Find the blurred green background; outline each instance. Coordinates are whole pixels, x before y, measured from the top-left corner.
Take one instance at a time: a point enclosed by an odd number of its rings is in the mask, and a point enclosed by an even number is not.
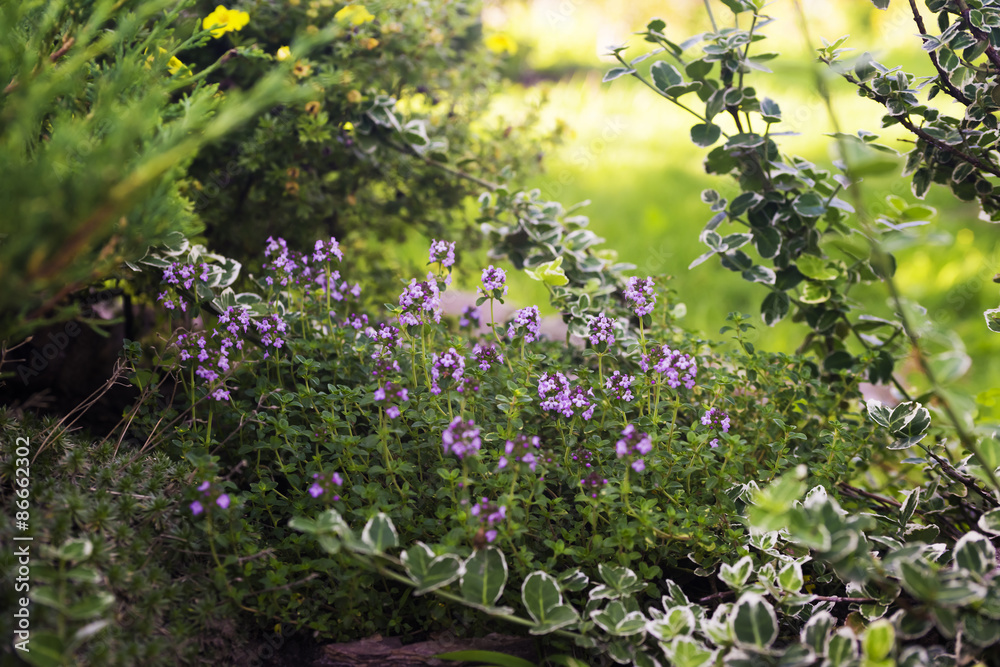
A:
[[[764,293],[712,260],[690,271],[686,267],[704,250],[697,237],[710,215],[698,194],[711,187],[730,197],[735,191],[734,182],[705,174],[702,163],[706,151],[693,145],[688,137],[693,118],[628,77],[602,84],[602,74],[609,68],[608,47],[628,43],[631,58],[647,51],[650,46],[632,34],[656,16],[667,21],[667,37],[677,42],[711,27],[702,0],[621,3],[612,1],[538,0],[530,2],[488,2],[483,16],[486,30],[511,36],[518,48],[509,58],[509,74],[513,83],[496,103],[496,115],[512,121],[539,108],[548,128],[566,127],[564,142],[544,157],[545,173],[525,186],[540,188],[544,196],[568,205],[587,199],[591,226],[625,260],[637,265],[637,275],[666,274],[687,308],[686,325],[715,339],[727,313],[736,310],[757,315]],[[980,394],[981,408],[988,408],[998,367],[994,351],[999,339],[985,328],[982,311],[996,306],[1000,298],[992,277],[1000,268],[1000,228],[978,219],[978,206],[957,201],[950,192],[934,185],[926,201],[940,212],[934,222],[890,241],[900,247],[898,283],[905,296],[927,308],[929,324],[925,341],[955,389]],[[754,52],[779,52],[782,56],[768,63],[774,73],[754,73],[750,80],[759,93],[779,101],[785,119],[778,130],[799,134],[779,138],[780,149],[829,167],[833,140],[825,135],[834,127],[816,87],[816,74],[827,79],[842,131],[870,130],[882,135],[882,142],[904,153],[910,148],[897,128],[880,131],[881,107],[857,96],[852,86],[815,62],[791,0],[776,0],[764,10],[777,20],[763,31],[769,39],[755,45]],[[923,76],[933,71],[923,52],[906,2],[892,2],[888,11],[877,11],[869,0],[830,0],[802,2],[814,47],[848,33],[856,55],[870,50],[879,61]],[[914,201],[908,181],[897,174],[864,182],[863,193],[870,216],[876,217],[890,194]],[[771,329],[758,322],[757,345],[768,350],[793,351],[805,331],[787,320]],[[511,300],[519,304],[548,302],[543,288],[523,275],[511,276]],[[888,313],[886,288],[876,285],[856,292],[872,309]],[[466,262],[460,284],[474,284],[476,262]],[[717,17],[732,17],[718,0],[712,1]],[[914,369],[914,364],[903,363],[902,372]]]

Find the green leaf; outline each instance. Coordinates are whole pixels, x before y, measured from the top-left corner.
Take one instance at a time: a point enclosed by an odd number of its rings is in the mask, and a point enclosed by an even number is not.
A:
[[[536,624],[542,624],[548,621],[547,612],[551,608],[563,605],[563,599],[556,580],[550,575],[544,572],[536,571],[527,576],[522,585],[522,600],[525,608]]]
[[[840,627],[831,638],[827,646],[826,652],[827,658],[827,664],[831,667],[843,667],[859,657],[859,653],[856,636],[850,628],[844,627]]]
[[[742,595],[735,605],[731,617],[733,632],[737,644],[745,648],[767,649],[777,637],[778,629],[777,618],[774,610],[770,603],[757,593],[747,592]]]
[[[872,623],[867,627],[862,636],[862,650],[866,660],[881,661],[887,658],[895,645],[895,629],[890,621],[883,619]]]
[[[984,311],[984,316],[986,320],[987,326],[990,331],[996,333],[1000,333],[1000,309],[992,309]]]
[[[863,83],[868,81],[876,75],[878,71],[874,65],[874,61],[871,53],[865,51],[859,58],[855,65],[855,74],[859,81]]]
[[[538,667],[535,664],[519,657],[497,652],[481,650],[465,650],[438,654],[431,657],[442,660],[450,660],[458,662],[471,662],[498,667]]]
[[[668,644],[661,644],[662,649],[669,663],[674,667],[706,667],[716,663],[717,650],[713,651],[692,637],[682,636],[676,638]]]
[[[547,621],[529,629],[529,633],[533,635],[544,635],[555,631],[578,622],[580,619],[578,612],[570,605],[566,604],[549,608],[546,613]]]
[[[1000,509],[993,509],[983,514],[979,519],[977,523],[978,527],[984,532],[994,535],[1000,535]]]
[[[875,399],[868,399],[866,405],[869,416],[873,421],[888,429],[890,423],[891,411],[879,401]]]
[[[908,401],[898,405],[892,410],[889,420],[889,427],[894,435],[905,437],[913,437],[918,436],[926,432],[930,425],[931,419],[929,411],[918,402]]]
[[[808,304],[816,304],[828,301],[832,294],[829,288],[821,283],[809,281],[810,282],[803,283],[799,290],[800,293],[799,300]]]
[[[745,556],[732,565],[725,563],[720,564],[719,578],[730,588],[737,592],[743,588],[753,570],[753,564],[750,556]]]
[[[103,591],[87,597],[68,608],[66,614],[70,619],[77,620],[85,620],[101,614],[115,602],[115,598],[112,594]]]
[[[621,77],[635,72],[636,70],[632,68],[620,67],[616,67],[606,72],[602,80],[604,82],[609,82]]]
[[[882,10],[886,10],[888,8],[890,0],[872,0],[873,5],[878,9]]]
[[[567,284],[568,280],[562,267],[563,257],[560,256],[553,260],[539,265],[534,269],[529,269],[525,268],[525,272],[533,279],[555,286],[562,286]]]
[[[811,648],[819,655],[823,655],[826,651],[826,647],[831,631],[836,625],[836,620],[829,612],[821,611],[813,614],[800,632],[800,641]]]
[[[826,212],[827,208],[826,204],[820,196],[812,192],[808,192],[796,197],[792,204],[793,209],[801,216],[805,218],[815,218],[821,216]]]
[[[703,124],[695,124],[691,129],[690,133],[691,139],[695,144],[701,147],[707,147],[716,143],[721,135],[721,128],[713,123]]]
[[[772,292],[763,300],[762,304],[761,313],[763,321],[769,326],[773,326],[787,315],[791,301],[785,292]]]
[[[362,532],[361,541],[375,553],[384,553],[390,548],[398,547],[398,537],[396,529],[391,519],[384,513],[380,512],[368,521]]]
[[[778,576],[778,583],[784,591],[789,592],[798,593],[804,584],[804,579],[801,562],[796,561],[792,561],[783,566],[779,571]]]
[[[461,578],[460,587],[462,598],[482,608],[487,609],[493,607],[503,591],[507,577],[507,565],[502,552],[492,545],[485,548],[476,550],[465,562],[465,571]]]
[[[962,536],[956,543],[953,552],[955,563],[958,567],[980,576],[984,576],[996,567],[996,550],[988,538],[974,530]]]
[[[56,555],[61,560],[75,562],[85,560],[90,557],[93,551],[93,544],[89,539],[83,538],[72,538],[63,543],[59,548]]]
[[[665,92],[670,87],[679,85],[683,83],[683,78],[679,71],[672,65],[664,61],[658,61],[651,66],[650,70],[654,83],[658,89]]]
[[[795,260],[796,265],[801,273],[809,279],[821,281],[829,281],[837,279],[840,275],[839,271],[833,263],[829,261],[814,255],[803,254]]]
[[[760,103],[760,112],[764,120],[769,123],[777,123],[781,121],[781,111],[779,105],[770,98],[764,98]]]
[[[435,558],[432,550],[420,541],[401,555],[401,560],[409,575],[416,585],[415,595],[421,595],[443,587],[458,579],[463,574],[463,565],[461,559],[453,554],[444,554]]]
[[[667,641],[681,635],[690,635],[697,627],[697,622],[694,614],[689,606],[677,606],[667,610],[661,618],[648,621],[646,625],[647,632],[661,641]]]
[[[65,647],[63,641],[56,635],[52,633],[39,631],[32,631],[28,647],[29,651],[18,651],[18,656],[34,667],[62,667],[68,663],[64,659]]]

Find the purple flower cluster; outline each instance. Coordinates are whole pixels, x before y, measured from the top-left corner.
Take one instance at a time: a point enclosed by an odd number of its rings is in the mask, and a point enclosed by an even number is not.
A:
[[[472,329],[476,329],[480,327],[481,323],[481,316],[479,308],[475,306],[468,306],[463,311],[459,323],[459,327],[463,329],[467,328]]]
[[[720,431],[723,433],[728,433],[730,426],[730,417],[726,412],[712,406],[701,418],[701,424]],[[711,441],[710,446],[714,448],[718,447],[719,443],[718,437]]]
[[[535,451],[540,449],[540,438],[537,436],[527,436],[521,433],[512,441],[507,439],[505,447],[505,456],[501,456],[498,462],[498,469],[504,469],[512,462],[526,464],[532,472],[534,472],[540,460]]]
[[[344,327],[350,327],[358,331],[367,328],[369,325],[368,315],[364,314],[348,314],[342,325]]]
[[[192,361],[194,368],[194,374],[206,384],[213,398],[218,401],[229,400],[230,395],[225,383],[224,375],[230,371],[232,364],[230,356],[233,349],[242,350],[243,342],[239,337],[227,334],[220,337],[218,347],[213,339],[219,332],[214,331],[211,339],[202,333],[193,333],[179,334],[176,344],[181,361]]]
[[[272,314],[256,320],[252,320],[256,328],[262,344],[266,347],[282,348],[284,341],[281,335],[286,333],[288,329],[287,325],[280,315],[276,313]],[[269,352],[265,352],[264,358],[269,357]]]
[[[474,347],[472,353],[473,358],[477,363],[480,369],[485,372],[489,371],[493,365],[504,363],[504,356],[497,346],[492,344],[485,345],[477,343]]]
[[[193,515],[198,516],[214,505],[222,509],[227,509],[230,505],[230,499],[227,494],[221,493],[221,489],[205,479],[196,489],[201,493],[201,498],[190,503],[189,507]]]
[[[311,254],[290,250],[283,238],[268,237],[264,252],[265,258],[263,268],[266,273],[264,280],[267,285],[285,287],[296,285],[306,286],[314,284],[324,291],[329,291],[331,297],[338,301],[343,300],[348,293],[356,298],[360,296],[361,288],[357,282],[352,287],[346,280],[342,280],[340,272],[336,270],[326,272],[328,268],[320,265],[328,263],[333,257],[342,262],[344,254],[335,238],[331,237],[328,241],[316,240]]]
[[[607,478],[602,478],[597,471],[593,471],[586,477],[580,480],[580,485],[583,487],[584,493],[588,493],[593,498],[597,498],[600,489],[608,483]]]
[[[504,270],[490,265],[487,269],[483,269],[481,277],[482,287],[478,289],[479,293],[486,297],[495,298],[506,296],[508,289],[506,285],[506,275]]]
[[[197,266],[190,264],[183,264],[174,262],[163,270],[162,280],[169,285],[179,285],[188,290],[192,289],[196,279],[206,283],[210,274],[208,264],[202,263]],[[169,288],[158,295],[158,299],[166,310],[178,309],[186,313],[187,302],[182,298],[177,297]],[[174,297],[177,299],[175,304]]]
[[[436,352],[433,356],[431,372],[432,385],[431,390],[433,394],[440,394],[442,390],[440,384],[446,384],[446,388],[453,388],[460,392],[464,391],[464,386],[469,380],[464,376],[465,368],[465,357],[452,347],[439,356]],[[452,383],[446,383],[449,379]]]
[[[391,373],[399,373],[401,370],[398,362],[393,355],[399,346],[400,338],[400,330],[393,326],[382,323],[377,331],[369,326],[364,333],[374,342],[375,351],[370,355],[374,362],[373,375],[378,378],[388,377]]]
[[[340,496],[335,493],[335,488],[343,486],[343,478],[336,471],[331,474],[327,474],[313,473],[314,482],[307,490],[313,499],[317,499],[332,494],[330,500],[335,501],[340,500]]]
[[[605,387],[608,391],[609,397],[630,402],[634,397],[631,390],[634,380],[633,376],[623,374],[616,370],[609,376],[605,379]]]
[[[656,296],[654,290],[654,283],[651,277],[642,278],[634,277],[630,277],[627,282],[626,288],[624,293],[626,301],[629,306],[637,316],[642,317],[651,313],[655,306],[656,302]]]
[[[485,528],[485,537],[487,542],[491,543],[496,539],[498,532],[494,527],[506,518],[506,507],[502,505],[498,505],[489,501],[485,496],[481,500],[470,508],[470,514],[478,518]]]
[[[596,347],[601,343],[605,343],[609,347],[613,345],[615,341],[614,328],[615,321],[607,317],[603,312],[599,315],[591,318],[589,322],[589,339],[592,345]]]
[[[442,267],[446,268],[454,265],[455,261],[455,242],[449,242],[442,240],[432,240],[429,252],[429,263],[440,263]]]
[[[638,433],[633,424],[628,424],[622,432],[622,437],[616,444],[616,453],[618,458],[632,458],[631,467],[637,472],[641,472],[645,467],[644,460],[640,457],[652,452],[652,441],[648,433]]]
[[[339,244],[335,238],[331,237],[328,241],[317,240],[314,245],[314,251],[312,256],[313,262],[325,262],[329,261],[330,257],[336,257],[338,261],[342,261],[344,256]]]
[[[480,431],[475,425],[473,420],[463,420],[457,416],[442,433],[442,442],[445,453],[453,453],[460,459],[478,452],[481,447]]]
[[[654,371],[665,376],[667,385],[674,390],[682,384],[688,389],[692,389],[695,385],[695,379],[697,375],[697,364],[692,356],[672,349],[667,345],[651,348],[650,354],[641,356],[640,367],[646,372]]]
[[[427,280],[418,282],[414,278],[399,296],[399,306],[403,308],[403,312],[399,316],[399,320],[402,325],[416,326],[430,320],[440,322],[441,310],[440,290],[432,274],[428,274]]]
[[[383,386],[378,387],[373,394],[373,400],[377,403],[387,403],[385,410],[386,414],[390,419],[394,419],[400,416],[401,411],[399,406],[408,401],[408,390],[404,387],[398,386],[392,382],[388,382]]]
[[[531,306],[516,311],[513,319],[508,326],[507,335],[509,339],[514,340],[518,335],[523,335],[525,343],[530,343],[538,339],[540,332],[540,314],[537,306]]]
[[[545,410],[553,410],[568,418],[572,418],[577,410],[584,420],[590,420],[596,407],[590,399],[593,398],[593,389],[584,390],[581,386],[571,387],[566,377],[560,371],[553,374],[545,373],[538,380],[538,395],[541,400],[540,407]]]

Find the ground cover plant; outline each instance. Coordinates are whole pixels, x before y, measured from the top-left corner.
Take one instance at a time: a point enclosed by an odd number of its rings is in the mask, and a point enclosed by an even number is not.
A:
[[[287,643],[359,639],[378,633],[413,640],[444,629],[467,637],[503,626],[539,638],[537,661],[554,664],[725,665],[995,665],[1000,633],[995,537],[1000,534],[1000,439],[993,425],[941,383],[943,355],[934,356],[921,309],[902,297],[893,253],[932,212],[898,197],[877,221],[861,206],[862,177],[892,168],[872,133],[838,134],[834,172],[780,152],[781,107],[749,85],[771,56],[754,51],[769,21],[759,1],[729,0],[704,6],[711,30],[680,42],[655,18],[641,35],[655,50],[630,59],[617,47],[608,80],[629,76],[698,117],[690,138],[708,149],[707,171],[735,178],[742,193],[730,200],[711,190],[701,196],[714,215],[701,236],[711,258],[767,291],[760,308],[767,325],[789,316],[805,325],[799,354],[764,352],[750,316],[731,312],[714,341],[679,325],[683,309],[668,280],[620,262],[575,209],[450,166],[436,156],[383,145],[388,136],[423,146],[420,121],[402,133],[390,98],[351,117],[357,136],[427,168],[485,188],[476,213],[490,258],[477,268],[475,305],[457,309],[463,237],[433,236],[419,270],[395,274],[372,262],[373,244],[416,212],[404,207],[365,234],[261,234],[273,221],[259,210],[238,244],[259,254],[237,259],[175,229],[127,263],[133,287],[167,325],[140,341],[128,341],[108,385],[127,381],[138,394],[112,435],[94,444],[72,432],[76,412],[54,423],[3,412],[0,429],[34,451],[4,458],[4,481],[33,470],[32,531],[40,546],[30,592],[34,615],[31,651],[16,654],[34,664],[173,664],[196,661],[261,663]],[[967,105],[965,117],[951,120],[916,99],[920,81],[862,56],[843,75],[919,139],[909,161],[916,197],[940,180],[992,213],[991,3],[929,2],[943,35],[921,37],[937,75],[925,85]],[[270,161],[249,165],[243,197],[265,200],[283,177],[288,198],[315,187],[303,214],[319,215],[347,194],[338,180],[303,185],[331,153],[291,152],[314,172],[288,172],[289,138],[316,144],[344,90],[332,85],[287,133],[261,144]],[[368,7],[315,2],[303,12],[344,41],[322,57],[361,68],[382,43]],[[514,270],[540,282],[565,326],[565,336],[543,336],[540,304],[525,304],[507,283]],[[219,6],[195,27],[202,45],[245,28],[250,16]],[[336,160],[358,159],[357,183],[376,178],[342,133]],[[10,483],[0,533],[12,538],[19,495]],[[893,387],[892,404],[861,396],[864,381]],[[451,7],[441,21],[467,40],[471,23]],[[823,65],[840,66],[841,40],[818,49]],[[521,665],[508,655],[457,655],[452,658]],[[908,359],[924,377],[916,386],[898,373]],[[201,154],[209,171],[233,145]],[[307,79],[314,64],[298,59],[291,77]],[[297,59],[300,46],[280,47],[273,60]],[[4,550],[3,571],[17,572],[16,556]],[[236,51],[270,63],[267,48]],[[888,307],[859,297],[883,289]],[[232,77],[254,79],[253,60]],[[380,194],[367,203],[375,212],[388,202]],[[522,306],[500,321],[505,301]],[[422,204],[443,207],[444,190]],[[448,71],[451,54],[430,66]],[[440,129],[460,140],[463,128]]]

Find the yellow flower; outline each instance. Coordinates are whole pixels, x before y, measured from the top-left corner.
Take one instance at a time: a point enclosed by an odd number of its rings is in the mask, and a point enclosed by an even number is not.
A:
[[[213,38],[218,38],[227,32],[234,31],[239,31],[249,23],[249,14],[245,12],[237,10],[231,10],[222,5],[218,5],[215,10],[204,19],[202,25],[204,29],[209,29],[215,27],[211,31]]]
[[[291,56],[291,52],[289,46],[282,46],[276,52],[275,56],[278,61],[283,61],[287,59]]]
[[[517,44],[511,37],[503,33],[498,33],[486,37],[484,41],[486,48],[493,52],[498,54],[502,53],[513,54],[517,53]]]
[[[347,101],[352,104],[358,104],[362,99],[362,95],[358,90],[354,89],[347,93]]]
[[[368,38],[364,43],[365,48],[368,50],[372,50],[376,48],[379,44],[379,40],[375,38]]]
[[[348,5],[335,13],[334,18],[338,21],[357,26],[370,21],[374,20],[375,17],[366,9],[364,5]]]
[[[176,56],[172,56],[168,62],[167,69],[171,75],[175,74],[182,69],[186,67],[183,62],[179,60]]]
[[[298,61],[295,65],[293,69],[293,73],[296,77],[300,78],[304,78],[310,75],[312,71],[311,65]]]
[[[321,109],[321,106],[320,102],[314,100],[306,103],[305,108],[306,113],[313,115],[317,115]]]

